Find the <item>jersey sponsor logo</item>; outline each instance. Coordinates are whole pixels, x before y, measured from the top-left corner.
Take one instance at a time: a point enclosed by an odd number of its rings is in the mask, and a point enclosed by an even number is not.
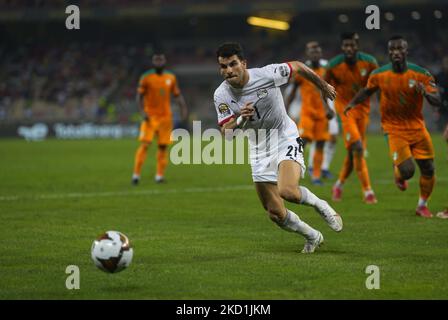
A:
[[[279,67],[279,71],[281,76],[284,77],[290,76],[289,75],[289,69],[285,66],[283,65]]]
[[[413,88],[416,84],[416,81],[413,79],[409,79],[409,83],[408,81],[409,88]]]
[[[266,89],[262,88],[264,89],[259,89],[256,94],[258,95],[256,96],[260,99],[261,99],[265,98],[268,94],[268,93],[267,89]]]
[[[228,105],[224,103],[222,103],[218,106],[218,110],[221,116],[225,117],[226,116],[230,116],[231,114],[231,113],[230,109]]]
[[[363,68],[360,70],[360,73],[363,78],[364,77],[367,75],[367,69]]]
[[[171,80],[169,79],[168,78],[165,82],[168,87],[171,83]]]
[[[346,141],[350,141],[351,136],[350,133],[347,133],[346,136]]]

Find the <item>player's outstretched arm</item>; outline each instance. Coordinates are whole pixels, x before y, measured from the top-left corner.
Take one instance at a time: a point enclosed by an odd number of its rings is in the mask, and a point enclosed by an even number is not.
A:
[[[298,81],[294,81],[293,83],[293,87],[290,93],[287,97],[286,99],[285,106],[287,113],[289,112],[289,109],[292,102],[295,98],[297,90],[299,86],[297,82]]]
[[[184,98],[182,94],[178,94],[180,95],[175,96],[175,100],[178,105],[179,105],[181,113],[181,117],[182,121],[186,121],[187,119],[188,113],[188,109]]]
[[[292,76],[295,76],[297,74],[301,75],[302,77],[311,82],[321,91],[324,98],[327,99],[334,100],[336,96],[336,92],[334,87],[329,84],[318,75],[311,69],[303,63],[298,61],[292,61],[288,62],[292,69]]]
[[[143,119],[146,121],[148,120],[148,116],[144,110],[143,95],[141,93],[137,93],[136,96],[136,102],[139,108],[140,113],[141,113]]]
[[[363,88],[357,92],[357,93],[350,102],[345,108],[344,110],[344,114],[347,115],[347,113],[357,105],[361,103],[367,99],[380,88],[376,87],[373,87],[371,88]]]
[[[323,104],[327,119],[330,120],[335,116],[335,112],[331,108],[328,103],[328,100],[324,98],[322,94],[321,93],[322,104]]]

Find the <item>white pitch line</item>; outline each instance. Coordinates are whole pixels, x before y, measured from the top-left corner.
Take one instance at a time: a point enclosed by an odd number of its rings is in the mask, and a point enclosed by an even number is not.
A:
[[[56,194],[50,194],[15,196],[0,196],[0,202],[8,202],[26,200],[54,200],[61,199],[84,198],[109,197],[124,196],[158,195],[168,194],[189,193],[221,192],[227,191],[248,190],[255,190],[254,185],[232,185],[234,186],[212,187],[208,188],[202,187],[179,189],[155,189],[147,190],[125,191],[95,192],[84,192]],[[373,180],[372,185],[393,185],[393,179],[379,179],[377,180]],[[448,178],[441,177],[436,179],[436,181],[443,182],[448,181]]]
[[[54,200],[59,199],[82,198],[110,197],[121,196],[130,196],[153,195],[173,194],[182,193],[195,193],[218,192],[241,190],[255,190],[253,185],[233,185],[235,186],[219,187],[213,187],[207,188],[203,187],[179,189],[168,189],[162,190],[158,189],[148,190],[126,191],[97,192],[74,193],[52,194],[47,194],[23,196],[6,196],[0,197],[0,201],[9,201],[32,200]]]

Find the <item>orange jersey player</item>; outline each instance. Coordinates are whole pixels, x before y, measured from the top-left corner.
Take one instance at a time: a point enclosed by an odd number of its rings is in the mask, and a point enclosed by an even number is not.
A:
[[[434,168],[434,151],[431,138],[426,128],[422,113],[423,102],[425,98],[432,106],[440,105],[440,99],[434,79],[428,71],[414,64],[407,62],[407,41],[400,36],[395,36],[389,40],[388,47],[390,63],[376,70],[370,75],[367,86],[358,92],[358,93],[346,108],[345,113],[349,114],[357,109],[349,111],[376,92],[380,90],[380,108],[382,128],[388,139],[390,152],[394,165],[395,182],[399,189],[403,191],[407,189],[407,180],[414,176],[415,168],[412,158],[415,159],[420,170],[420,196],[415,214],[429,219],[432,215],[427,206],[427,201],[432,192],[435,181]]]
[[[316,141],[315,152],[312,161],[313,170],[312,175],[312,184],[322,184],[321,177],[321,170],[323,159],[323,152],[325,141],[329,140],[328,123],[328,118],[334,117],[334,112],[328,107],[327,103],[323,103],[320,92],[313,84],[297,74],[294,79],[294,87],[287,99],[286,108],[288,109],[291,103],[294,99],[298,88],[300,89],[302,104],[301,112],[298,127],[301,138],[305,140],[306,144]],[[318,75],[322,78],[325,72],[325,68],[321,65],[320,61],[322,57],[322,50],[319,44],[315,41],[307,42],[306,49],[306,54],[310,60],[306,64]]]
[[[340,172],[339,177],[332,190],[334,201],[340,201],[342,196],[342,187],[348,177],[354,168],[361,183],[365,203],[372,204],[377,202],[375,195],[371,187],[369,174],[366,162],[364,158],[364,149],[366,146],[366,137],[365,135],[368,123],[370,107],[369,102],[364,102],[360,104],[354,113],[349,116],[343,115],[344,107],[348,104],[358,91],[366,85],[369,76],[372,71],[378,67],[376,59],[370,55],[358,51],[358,46],[359,36],[355,33],[344,33],[341,37],[342,42],[341,47],[343,54],[337,56],[330,61],[327,67],[327,71],[324,78],[337,89],[337,97],[335,101],[335,107],[340,117],[343,130],[345,144],[347,151],[343,166]]]
[[[181,108],[182,120],[186,120],[187,112],[187,108],[183,97],[179,89],[176,77],[172,72],[165,71],[166,59],[163,54],[154,54],[152,60],[154,68],[144,73],[140,79],[137,91],[137,102],[143,113],[143,120],[140,127],[140,131],[139,140],[141,143],[136,153],[132,182],[135,186],[139,183],[142,166],[146,158],[148,148],[152,141],[155,135],[158,135],[157,170],[155,181],[159,183],[164,181],[164,172],[168,162],[168,146],[170,143],[171,132],[173,127],[171,105],[171,94],[175,97],[177,102]]]

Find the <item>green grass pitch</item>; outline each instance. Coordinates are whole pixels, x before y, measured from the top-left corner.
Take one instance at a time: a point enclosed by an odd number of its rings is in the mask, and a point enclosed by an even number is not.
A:
[[[417,218],[414,212],[418,195],[418,175],[411,180],[409,190],[401,193],[392,182],[392,169],[384,137],[372,135],[368,141],[368,163],[373,185],[379,201],[376,206],[362,203],[359,183],[353,173],[345,187],[342,203],[333,204],[343,217],[345,230],[339,234],[333,232],[311,208],[288,204],[302,219],[323,232],[325,245],[313,255],[300,254],[304,240],[297,235],[285,232],[270,222],[259,202],[251,182],[249,165],[169,165],[167,173],[168,184],[160,185],[153,184],[155,156],[154,146],[145,165],[140,187],[131,186],[130,179],[137,142],[131,139],[125,140],[65,141],[52,140],[30,143],[20,140],[0,140],[0,159],[0,299],[448,299],[448,220]],[[106,274],[96,268],[90,258],[90,246],[97,235],[106,230],[118,230],[129,236],[134,248],[134,261],[128,269],[118,274]],[[440,135],[433,135],[437,155],[436,166],[438,180],[429,207],[435,212],[448,205],[448,178],[447,147]],[[67,265],[77,265],[80,269],[80,290],[67,290],[65,286]],[[365,286],[367,265],[377,265],[380,269],[380,290],[368,290]],[[307,177],[303,182],[320,197],[329,200],[332,180],[322,187],[311,186]],[[332,169],[337,172],[342,162],[344,152],[341,139]]]

